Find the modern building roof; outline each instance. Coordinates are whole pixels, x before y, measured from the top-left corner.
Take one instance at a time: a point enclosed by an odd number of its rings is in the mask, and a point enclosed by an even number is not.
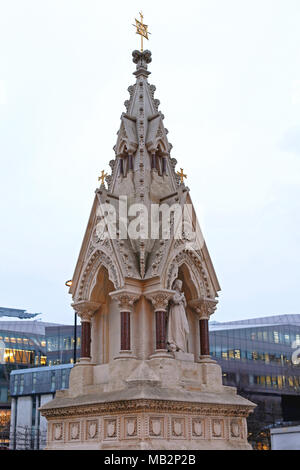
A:
[[[23,319],[27,319],[35,317],[38,315],[40,315],[40,313],[27,313],[26,310],[12,308],[0,307],[0,317],[13,317]]]
[[[210,331],[215,331],[229,329],[253,328],[260,327],[286,325],[293,325],[300,326],[300,314],[285,314],[279,315],[265,317],[261,317],[252,319],[242,320],[226,322],[210,322],[209,327]]]
[[[0,331],[14,331],[22,333],[41,335],[45,335],[45,328],[51,326],[62,326],[61,324],[44,322],[42,321],[34,320],[32,321],[0,321]]]
[[[10,374],[11,375],[20,375],[32,373],[51,371],[59,370],[64,369],[71,369],[74,365],[69,363],[67,364],[63,364],[50,366],[36,367],[32,368],[20,369],[12,370]]]

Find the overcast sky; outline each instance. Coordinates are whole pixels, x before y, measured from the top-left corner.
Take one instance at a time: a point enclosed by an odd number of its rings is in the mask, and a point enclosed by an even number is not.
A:
[[[0,0],[0,147],[1,167],[0,202],[1,224],[0,247],[0,306],[22,308],[32,312],[42,312],[44,321],[73,322],[73,312],[64,282],[72,277],[101,170],[110,170],[108,163],[114,156],[113,150],[124,102],[129,96],[127,89],[134,81],[131,52],[140,46],[132,24],[140,8],[152,34],[147,46],[152,52],[150,83],[155,84],[173,149],[172,155],[188,175],[187,182],[222,289],[214,320],[221,321],[289,313],[300,313],[299,279],[300,275],[300,6],[299,0],[203,0],[171,1],[30,0]]]

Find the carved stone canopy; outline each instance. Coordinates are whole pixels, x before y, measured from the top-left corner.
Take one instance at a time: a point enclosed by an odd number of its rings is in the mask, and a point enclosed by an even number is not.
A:
[[[175,292],[173,290],[161,289],[163,290],[158,290],[147,293],[145,293],[145,297],[149,300],[150,300],[153,306],[155,311],[166,311],[167,309],[169,300],[171,299]]]
[[[213,314],[216,309],[216,304],[217,306],[218,301],[213,299],[207,298],[203,297],[205,298],[202,298],[194,299],[189,302],[189,306],[196,311],[196,312],[199,316],[199,319],[202,320],[206,319],[209,320],[210,316]]]
[[[96,311],[100,308],[101,304],[101,303],[94,302],[88,301],[79,301],[81,302],[73,303],[72,306],[77,313],[79,317],[80,317],[82,321],[90,322],[92,317]]]
[[[121,312],[131,312],[133,307],[133,303],[139,299],[140,295],[137,293],[132,292],[128,291],[114,291],[109,294],[113,300],[117,301]]]

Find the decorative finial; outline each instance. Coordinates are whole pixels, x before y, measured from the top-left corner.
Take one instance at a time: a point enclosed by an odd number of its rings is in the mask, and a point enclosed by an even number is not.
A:
[[[144,19],[142,12],[140,12],[140,21],[136,19],[135,20],[136,24],[134,25],[133,25],[136,29],[136,34],[139,34],[141,37],[141,52],[143,52],[143,38],[149,39],[148,34],[152,34],[149,32],[148,31],[148,25],[144,24],[143,21],[143,17]]]
[[[108,175],[106,172],[105,174],[103,169],[101,173],[102,174],[98,177],[98,181],[102,180],[101,181],[101,186],[104,185],[104,181],[105,179]]]
[[[183,173],[183,169],[181,168],[180,167],[180,171],[181,172],[177,171],[177,175],[181,176],[180,177],[181,185],[184,181],[184,178],[187,178],[187,175]]]

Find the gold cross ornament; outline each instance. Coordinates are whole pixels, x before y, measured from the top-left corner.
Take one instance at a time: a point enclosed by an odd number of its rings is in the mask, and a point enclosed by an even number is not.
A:
[[[101,175],[101,176],[98,177],[98,181],[102,180],[101,181],[101,185],[105,184],[104,183],[105,177],[109,175],[106,173],[105,174],[103,169]]]
[[[149,32],[148,31],[148,25],[144,24],[143,21],[143,15],[141,11],[140,14],[140,21],[136,19],[135,20],[136,24],[134,25],[133,25],[136,29],[136,34],[139,34],[141,37],[141,52],[143,52],[143,38],[149,39],[148,34],[152,34]]]
[[[187,175],[183,173],[183,169],[181,168],[180,167],[180,171],[181,172],[177,171],[177,175],[181,176],[180,177],[181,184],[182,182],[183,184],[184,178],[187,178]]]

